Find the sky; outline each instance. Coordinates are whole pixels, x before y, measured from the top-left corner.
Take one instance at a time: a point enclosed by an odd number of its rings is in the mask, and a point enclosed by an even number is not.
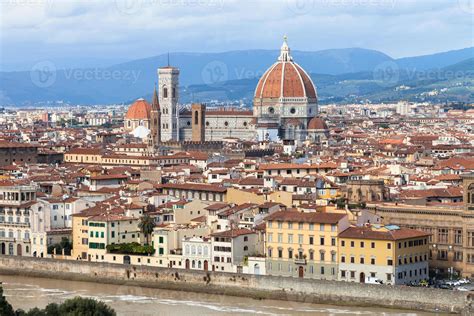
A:
[[[336,48],[358,47],[378,50],[395,58],[428,54],[474,46],[474,0],[101,0],[0,0],[0,69],[9,71],[27,69],[39,61],[52,60],[59,64],[74,66],[108,64],[158,55],[168,52],[217,52],[248,49],[279,49],[283,35],[287,35],[290,46],[293,50],[313,51]]]

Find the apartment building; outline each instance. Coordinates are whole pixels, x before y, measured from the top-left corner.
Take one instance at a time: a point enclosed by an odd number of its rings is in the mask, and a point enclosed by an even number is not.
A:
[[[402,229],[397,226],[385,226],[375,225],[360,227],[350,227],[339,234],[339,280],[359,283],[374,282],[386,284],[407,284],[411,282],[418,282],[428,278],[428,259],[429,253],[428,234],[424,232],[410,229]]]
[[[350,226],[347,214],[331,213],[306,213],[289,210],[276,212],[266,217],[266,273],[269,275],[336,280],[338,271],[337,254],[337,240],[338,234]]]

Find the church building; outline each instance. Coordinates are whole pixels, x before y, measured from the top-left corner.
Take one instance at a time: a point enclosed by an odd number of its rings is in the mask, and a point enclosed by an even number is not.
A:
[[[253,101],[253,110],[243,110],[235,108],[225,109],[206,108],[204,104],[194,104],[190,107],[179,107],[179,68],[169,66],[158,68],[158,92],[155,88],[151,105],[141,98],[131,105],[125,117],[125,130],[157,147],[159,143],[189,141],[199,142],[210,141],[221,141],[226,138],[237,138],[243,140],[268,141],[284,141],[288,140],[299,142],[308,141],[319,142],[328,137],[328,129],[326,124],[318,115],[318,101],[316,89],[310,77],[301,66],[294,61],[285,36],[278,59],[261,77],[256,88]]]

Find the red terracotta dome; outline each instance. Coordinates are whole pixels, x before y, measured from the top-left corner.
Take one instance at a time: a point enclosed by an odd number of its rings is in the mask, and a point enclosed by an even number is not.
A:
[[[130,106],[125,116],[125,119],[134,120],[149,120],[151,115],[150,116],[151,110],[151,106],[146,100],[142,99],[138,99]]]
[[[311,130],[327,130],[329,129],[326,123],[321,117],[317,116],[313,118],[312,118],[308,124],[308,129]]]
[[[308,74],[297,64],[295,63],[290,55],[290,50],[285,41],[281,49],[281,53],[278,61],[269,68],[260,79],[255,92],[255,98],[278,98],[282,97],[286,98],[297,97],[317,98],[316,90],[312,81]]]

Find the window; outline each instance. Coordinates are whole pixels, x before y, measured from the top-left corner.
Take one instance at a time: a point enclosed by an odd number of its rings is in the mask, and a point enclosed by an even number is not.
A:
[[[324,231],[325,229],[325,224],[320,224],[320,231]]]
[[[341,262],[344,263],[345,263],[345,256],[341,256]]]
[[[448,229],[446,228],[439,228],[438,231],[438,242],[441,243],[448,243]]]
[[[310,231],[314,230],[314,224],[310,223],[309,226],[309,230],[312,230]]]
[[[345,270],[341,270],[341,276],[342,278],[346,278],[346,271]]]
[[[352,249],[355,245],[355,242],[353,241],[352,242],[351,240],[350,245]]]
[[[341,246],[344,247],[345,247],[345,242],[343,239],[341,242]]]
[[[364,248],[364,243],[362,240],[360,243],[360,248]]]
[[[292,222],[288,222],[288,229],[292,229],[293,227],[293,223]]]
[[[303,230],[303,223],[298,223],[298,228],[299,230]]]
[[[314,236],[309,236],[309,244],[312,245],[314,244]]]
[[[355,259],[352,255],[350,258],[350,263],[355,263]]]
[[[269,233],[267,234],[268,238],[268,242],[273,242],[273,234],[271,233]]]
[[[291,259],[293,258],[293,250],[292,249],[288,249],[288,258]]]
[[[282,229],[282,222],[278,222],[278,229]]]
[[[168,90],[165,86],[163,89],[163,98],[168,98]]]
[[[371,258],[371,264],[374,265],[375,265],[375,258]]]
[[[337,238],[333,237],[331,239],[331,246],[336,246],[336,239]]]
[[[298,236],[298,242],[299,244],[303,244],[303,236],[304,235],[300,234]]]
[[[279,249],[278,252],[278,257],[281,258],[283,257],[282,253],[282,249]]]
[[[288,243],[291,244],[293,243],[293,234],[288,234]]]
[[[387,249],[391,249],[392,248],[391,245],[392,247],[391,243],[387,243]]]
[[[364,264],[365,262],[365,258],[364,257],[360,257],[360,264]]]
[[[272,249],[270,249],[272,248],[268,249],[268,257],[270,257],[271,259],[272,255]]]
[[[391,259],[387,259],[387,264],[388,266],[392,266],[393,264],[393,260]]]
[[[283,234],[282,233],[278,233],[278,243],[282,243],[283,241]]]
[[[331,226],[331,231],[333,232],[337,231],[337,225],[333,224]]]
[[[350,271],[350,275],[351,279],[355,279],[355,271]]]
[[[371,242],[371,248],[374,249],[375,247],[375,242]]]
[[[324,267],[323,265],[320,269],[322,275],[324,275],[325,272]]]
[[[325,240],[324,236],[320,236],[320,245],[324,245],[325,244]]]
[[[468,231],[467,234],[467,243],[469,247],[473,247],[474,245],[474,231]]]

